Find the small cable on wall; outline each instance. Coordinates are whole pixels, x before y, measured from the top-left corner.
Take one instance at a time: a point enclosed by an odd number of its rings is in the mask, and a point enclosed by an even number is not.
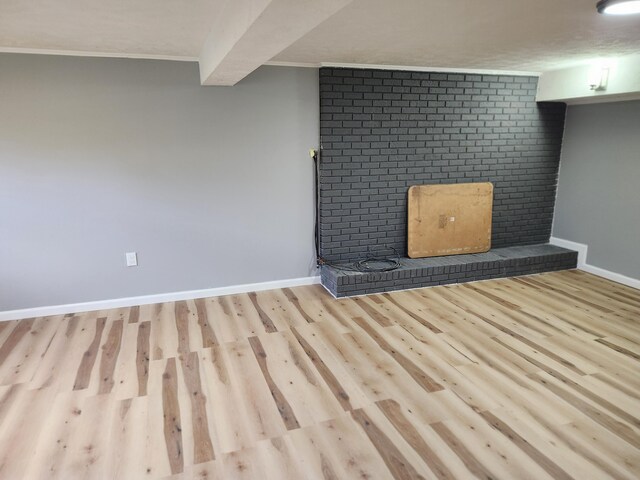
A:
[[[329,262],[319,257],[318,259],[319,265],[326,265],[341,271],[348,271],[366,273],[378,273],[396,270],[401,266],[400,256],[395,248],[389,245],[384,245],[377,250],[387,250],[388,253],[394,253],[391,255],[384,255],[379,251],[376,253],[370,248],[367,256],[363,259],[346,263],[339,263]]]
[[[376,253],[369,246],[367,258],[348,263],[338,263],[328,262],[320,256],[319,247],[320,191],[320,159],[321,145],[320,150],[310,149],[309,154],[314,163],[315,204],[316,208],[315,213],[315,222],[314,233],[316,260],[316,264],[319,268],[324,265],[333,267],[339,270],[360,272],[365,273],[375,273],[391,271],[400,267],[400,256],[394,247],[387,245],[381,247],[393,253],[392,255],[380,255],[380,252]]]

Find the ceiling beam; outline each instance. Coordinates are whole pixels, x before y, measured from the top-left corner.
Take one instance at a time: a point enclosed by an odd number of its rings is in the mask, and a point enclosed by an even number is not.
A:
[[[227,0],[216,20],[204,44],[199,59],[201,85],[233,85],[350,3],[353,0]]]
[[[595,60],[589,63],[559,70],[543,72],[539,79],[536,101],[561,101],[570,104],[586,104],[636,100],[640,99],[640,54],[633,54],[605,59]],[[592,88],[591,84],[603,82],[598,89],[596,85]]]

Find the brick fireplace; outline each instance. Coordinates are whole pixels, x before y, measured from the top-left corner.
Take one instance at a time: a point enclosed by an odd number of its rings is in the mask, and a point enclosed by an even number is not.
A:
[[[537,77],[322,68],[320,73],[321,158],[319,170],[319,248],[321,257],[333,264],[362,259],[382,245],[389,245],[406,258],[407,240],[407,190],[411,185],[449,183],[490,182],[494,185],[492,232],[492,254],[506,252],[505,261],[518,263],[518,274],[526,273],[525,264],[536,265],[535,271],[576,267],[572,252],[547,245],[551,231],[565,112],[564,103],[535,103]],[[322,269],[323,282],[335,295],[373,292],[421,285],[419,271],[430,265],[410,266],[411,262],[403,261],[403,269],[383,275],[351,275],[327,266]],[[484,278],[479,264],[490,262],[487,275],[505,276],[508,272],[496,256],[473,263],[471,258],[450,261],[456,277],[430,271],[423,284],[433,284],[435,275],[443,282]],[[538,245],[538,250],[528,250],[536,259],[528,260],[512,247]],[[340,292],[337,287],[340,281],[364,286]],[[474,275],[460,275],[464,268],[457,264],[473,267]],[[416,280],[412,283],[398,281],[405,275]],[[433,268],[446,266],[433,259]]]

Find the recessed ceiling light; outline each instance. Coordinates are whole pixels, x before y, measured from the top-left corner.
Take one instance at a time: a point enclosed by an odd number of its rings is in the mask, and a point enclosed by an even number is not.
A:
[[[599,13],[602,13],[616,15],[623,15],[636,14],[640,13],[640,0],[599,0],[596,6]]]

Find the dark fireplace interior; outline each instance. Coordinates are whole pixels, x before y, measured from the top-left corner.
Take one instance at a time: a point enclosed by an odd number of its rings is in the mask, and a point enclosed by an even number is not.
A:
[[[325,264],[322,268],[323,284],[336,296],[351,295],[575,267],[575,253],[548,245],[551,231],[565,112],[563,103],[536,103],[537,77],[331,68],[321,68],[320,73],[320,110],[321,150],[319,166],[319,253]],[[494,188],[491,245],[489,253],[425,259],[407,259],[407,191],[412,185],[491,182]],[[402,267],[392,272],[364,273],[341,267],[352,262],[397,250]]]

